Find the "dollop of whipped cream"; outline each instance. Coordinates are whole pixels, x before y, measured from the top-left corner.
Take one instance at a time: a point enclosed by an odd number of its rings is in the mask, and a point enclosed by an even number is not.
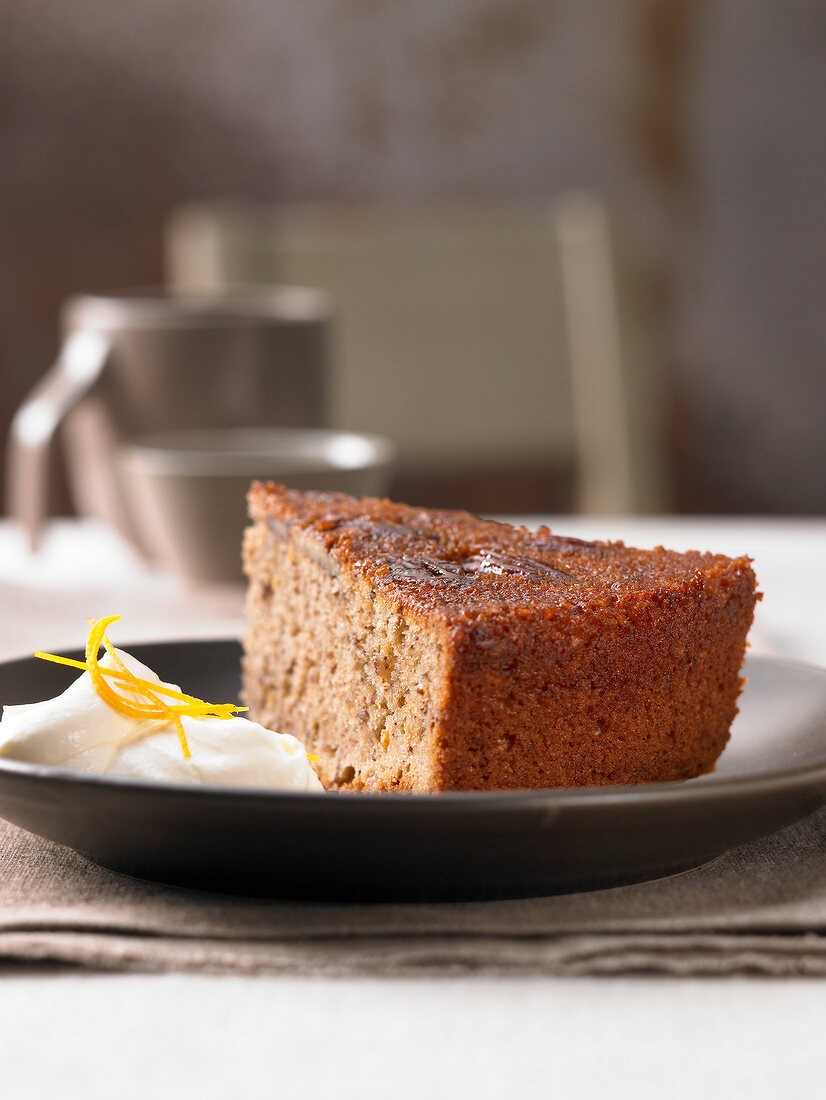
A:
[[[170,782],[189,782],[299,791],[324,790],[310,764],[302,743],[291,735],[274,732],[239,715],[229,719],[181,717],[192,757],[184,757],[176,726],[156,720],[135,720],[112,709],[96,691],[88,672],[84,672],[58,697],[30,704],[5,706],[0,721],[0,756],[27,762],[105,774]],[[134,676],[159,685],[163,683],[154,672],[125,651],[115,651]],[[140,697],[110,681],[122,697],[138,703]],[[100,660],[101,667],[116,667],[108,654]],[[180,692],[175,683],[163,685]]]

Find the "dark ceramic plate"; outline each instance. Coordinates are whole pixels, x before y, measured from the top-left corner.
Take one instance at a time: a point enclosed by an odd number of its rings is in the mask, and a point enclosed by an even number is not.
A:
[[[95,862],[127,874],[194,887],[288,898],[401,900],[493,898],[592,889],[668,875],[705,862],[728,849],[781,828],[826,804],[826,671],[785,660],[752,657],[747,666],[748,682],[729,744],[714,775],[686,782],[632,787],[429,795],[357,794],[291,794],[142,782],[0,760],[0,815],[33,832],[73,848]],[[234,641],[199,641],[127,646],[143,662],[202,698],[238,698],[240,646]],[[32,658],[0,664],[0,704],[22,703],[57,695],[74,673]]]

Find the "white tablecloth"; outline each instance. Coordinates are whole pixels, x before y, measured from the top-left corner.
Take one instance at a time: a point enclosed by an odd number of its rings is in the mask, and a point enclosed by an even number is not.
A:
[[[0,983],[0,1097],[144,1097],[148,1092],[213,1098],[264,1094],[354,1096],[502,1096],[553,1095],[678,1098],[703,1094],[760,1097],[822,1097],[826,1079],[826,986],[802,981],[594,979],[461,978],[392,980],[254,979],[177,976],[96,976],[8,971]],[[80,645],[85,633],[85,616],[123,613],[123,640],[238,635],[243,628],[241,589],[187,591],[178,581],[147,569],[109,532],[91,523],[54,524],[40,558],[30,559],[18,531],[0,522],[0,658]],[[560,519],[546,521],[562,533],[753,555],[764,598],[757,611],[753,650],[786,655],[826,666],[826,520],[698,519]]]

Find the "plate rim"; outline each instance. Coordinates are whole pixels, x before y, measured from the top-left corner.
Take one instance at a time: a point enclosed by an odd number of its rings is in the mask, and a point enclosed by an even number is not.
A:
[[[400,812],[438,805],[452,813],[464,808],[492,808],[497,811],[529,809],[590,809],[622,803],[660,804],[667,802],[696,803],[712,798],[735,798],[746,791],[757,795],[771,789],[794,790],[826,785],[826,731],[824,727],[824,762],[754,775],[696,777],[704,782],[693,786],[694,780],[608,786],[479,791],[413,792],[387,792],[291,791],[216,784],[189,784],[100,774],[0,757],[0,774],[66,786],[121,789],[193,799],[244,800],[248,802],[319,804],[332,799],[359,807],[379,801],[384,809],[395,804]],[[763,655],[747,656],[741,671],[747,681],[749,666],[787,667],[822,677],[826,686],[826,668],[790,657]],[[209,646],[226,645],[241,647],[240,639],[232,637],[147,640],[121,645],[131,653],[149,647]],[[0,661],[0,672],[13,665],[38,660],[32,655]],[[55,651],[62,656],[83,657],[85,651],[77,648]]]

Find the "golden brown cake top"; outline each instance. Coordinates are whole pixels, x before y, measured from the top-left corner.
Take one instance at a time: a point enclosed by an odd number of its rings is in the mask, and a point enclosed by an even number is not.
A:
[[[448,616],[524,612],[589,606],[617,607],[643,596],[656,602],[666,601],[672,592],[745,583],[753,589],[755,581],[748,557],[733,558],[695,551],[640,550],[627,547],[621,542],[589,542],[552,533],[546,526],[534,531],[476,517],[468,512],[424,509],[374,498],[357,499],[340,493],[294,491],[269,483],[255,482],[249,497],[251,519],[268,524],[279,535],[285,536],[290,527],[298,531],[306,548],[334,571],[347,570],[363,574],[373,586],[421,612]]]

